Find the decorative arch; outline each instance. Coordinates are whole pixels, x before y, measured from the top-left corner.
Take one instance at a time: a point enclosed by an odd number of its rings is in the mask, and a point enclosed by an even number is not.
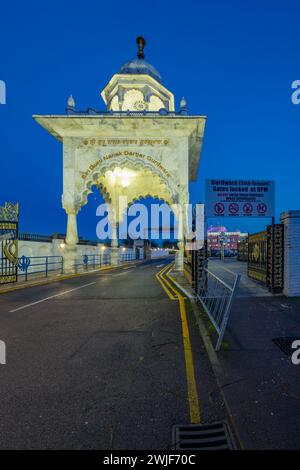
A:
[[[171,175],[167,176],[150,160],[145,160],[141,158],[132,158],[129,156],[124,156],[120,157],[116,157],[110,160],[104,161],[92,171],[84,181],[83,188],[79,195],[82,206],[86,204],[88,195],[92,192],[91,188],[95,185],[99,188],[106,202],[111,202],[111,195],[107,184],[105,175],[110,171],[113,171],[118,168],[136,171],[137,174],[144,174],[156,178],[156,186],[153,185],[153,192],[148,190],[145,193],[145,188],[141,187],[138,192],[134,197],[137,198],[149,196],[167,199],[169,204],[178,202],[178,186],[173,179]],[[156,191],[158,187],[160,190]]]

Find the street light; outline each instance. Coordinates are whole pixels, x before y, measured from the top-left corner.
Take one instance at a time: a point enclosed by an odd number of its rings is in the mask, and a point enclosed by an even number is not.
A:
[[[131,181],[135,175],[135,173],[129,170],[118,168],[116,168],[112,171],[108,172],[109,179],[112,186],[121,186],[125,188],[130,185]]]

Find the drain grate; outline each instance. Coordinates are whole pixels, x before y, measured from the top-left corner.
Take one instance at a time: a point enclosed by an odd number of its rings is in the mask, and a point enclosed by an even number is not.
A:
[[[174,424],[172,432],[172,447],[176,450],[229,450],[236,449],[233,438],[228,425],[225,421],[208,424],[175,425]]]
[[[300,339],[296,337],[279,337],[277,338],[273,338],[272,341],[275,345],[279,347],[282,352],[288,356],[291,356],[295,350],[291,348],[293,341],[298,340]]]

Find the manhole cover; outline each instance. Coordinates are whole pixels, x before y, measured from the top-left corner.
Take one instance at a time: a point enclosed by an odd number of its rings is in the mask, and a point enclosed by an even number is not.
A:
[[[216,422],[218,423],[206,424],[176,425],[173,426],[172,435],[172,447],[176,450],[230,450],[236,448],[232,435],[226,422]]]
[[[275,345],[279,347],[282,352],[288,356],[291,356],[295,350],[296,349],[292,349],[292,344],[295,340],[299,340],[299,338],[295,337],[281,337],[277,338],[273,338],[272,341]]]

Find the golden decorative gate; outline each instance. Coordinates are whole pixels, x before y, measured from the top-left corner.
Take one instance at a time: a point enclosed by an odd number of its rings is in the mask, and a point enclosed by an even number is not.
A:
[[[284,264],[283,253],[283,244],[284,228],[282,224],[275,224],[268,226],[266,231],[259,232],[255,234],[250,234],[248,240],[248,276],[263,283],[274,293],[282,292],[283,288],[283,268]]]
[[[253,234],[250,234],[248,238],[248,276],[254,279],[266,284],[267,278],[267,231],[264,231]]]
[[[17,281],[18,269],[18,204],[6,203],[0,209],[0,255],[1,253],[0,262],[0,284],[15,282]]]

